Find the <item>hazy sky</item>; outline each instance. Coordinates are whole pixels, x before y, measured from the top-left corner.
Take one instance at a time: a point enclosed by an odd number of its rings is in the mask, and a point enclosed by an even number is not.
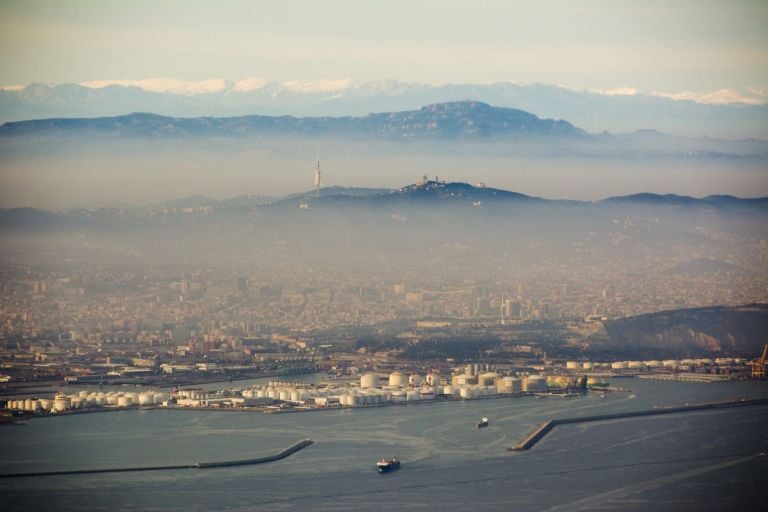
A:
[[[631,1],[391,0],[378,2],[353,0],[298,1],[231,0],[223,1],[93,0],[0,1],[0,86],[27,84],[34,81],[58,83],[108,79],[176,78],[181,80],[264,78],[270,80],[350,79],[360,81],[390,78],[428,83],[497,81],[540,82],[583,88],[612,88],[627,86],[656,91],[706,91],[729,87],[768,87],[768,3],[764,1]]]

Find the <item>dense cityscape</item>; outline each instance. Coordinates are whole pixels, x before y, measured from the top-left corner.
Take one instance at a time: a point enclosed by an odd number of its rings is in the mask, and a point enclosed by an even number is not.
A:
[[[508,362],[504,358],[589,358],[583,351],[608,339],[602,321],[664,311],[715,305],[735,306],[768,301],[766,278],[759,262],[766,252],[765,240],[754,240],[711,226],[696,226],[712,243],[683,241],[658,248],[658,241],[644,243],[642,226],[648,219],[627,217],[612,233],[587,232],[564,247],[533,240],[512,255],[494,247],[469,247],[462,239],[429,241],[418,257],[369,252],[343,265],[314,258],[305,251],[294,252],[281,240],[247,258],[230,252],[228,265],[121,263],[90,265],[88,258],[3,266],[0,302],[0,335],[4,348],[0,356],[5,380],[60,380],[66,377],[148,377],[193,370],[198,377],[271,374],[334,366],[330,361],[342,355],[360,365],[410,359],[467,362]],[[196,212],[173,209],[151,215],[192,215]],[[439,189],[444,183],[426,180],[414,186]],[[621,350],[615,347],[602,356],[621,358]],[[436,348],[429,342],[466,341]],[[111,250],[131,252],[129,245]],[[89,245],[106,244],[94,237]],[[482,259],[466,258],[467,252]],[[619,261],[624,252],[634,253]]]

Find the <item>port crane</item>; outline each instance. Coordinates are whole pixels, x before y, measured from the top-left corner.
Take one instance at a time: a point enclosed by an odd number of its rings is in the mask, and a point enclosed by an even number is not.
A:
[[[752,372],[751,374],[752,378],[766,378],[766,359],[768,359],[768,342],[764,346],[761,356],[759,358],[755,359],[748,363],[752,367]]]

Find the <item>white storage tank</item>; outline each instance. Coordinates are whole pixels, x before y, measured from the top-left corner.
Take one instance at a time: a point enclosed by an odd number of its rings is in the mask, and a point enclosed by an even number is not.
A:
[[[626,361],[616,361],[612,363],[611,364],[611,368],[614,370],[618,370],[627,369],[628,366]]]
[[[396,390],[392,392],[391,397],[392,401],[397,402],[401,402],[406,401],[407,397],[407,395],[405,391],[400,390]]]
[[[523,390],[530,392],[547,391],[546,378],[539,375],[528,375],[523,382]]]
[[[52,410],[53,404],[53,400],[49,399],[40,399],[40,404],[42,409],[48,411]]]
[[[574,361],[567,361],[566,364],[566,368],[570,370],[577,370],[582,368],[582,366],[580,362]]]
[[[487,372],[478,376],[478,386],[495,386],[499,375],[494,372]]]
[[[511,376],[507,376],[502,378],[499,382],[498,391],[501,393],[520,393],[522,390],[522,384],[520,379],[516,377]]]
[[[631,369],[645,369],[645,365],[643,362],[637,361],[630,361],[628,364],[628,368]]]
[[[379,387],[379,376],[374,373],[365,373],[361,378],[360,383],[360,387],[365,389],[366,388],[374,388]]]
[[[439,386],[441,383],[441,376],[439,372],[434,370],[428,374],[427,375],[425,380],[428,385],[434,387]]]
[[[423,386],[420,391],[422,401],[423,400],[431,400],[435,398],[435,392],[434,388],[427,386]]]
[[[649,368],[659,368],[663,366],[661,362],[661,361],[656,360],[652,360],[650,361],[646,361],[645,365],[646,364]]]
[[[408,379],[404,373],[397,371],[390,373],[389,378],[389,386],[398,387],[396,386],[402,387],[406,385],[408,381]]]
[[[407,401],[416,401],[421,399],[421,395],[419,391],[417,390],[411,390],[407,392],[407,396],[406,397]]]
[[[449,396],[454,394],[454,388],[451,384],[444,386],[442,389],[442,394],[447,395]]]
[[[56,412],[60,412],[68,410],[70,408],[71,402],[70,398],[62,395],[57,395],[54,399],[52,411]]]
[[[465,374],[460,374],[455,377],[455,386],[463,387],[476,384],[477,380],[477,377],[471,375]]]
[[[662,365],[666,368],[673,368],[679,365],[680,363],[679,361],[675,360],[664,360]]]
[[[593,363],[591,362],[585,362],[582,364],[582,368],[585,370],[592,370],[593,368]]]
[[[464,386],[460,388],[459,389],[459,396],[462,398],[471,398],[472,396],[471,388]]]
[[[416,373],[411,373],[408,378],[408,382],[412,387],[416,387],[420,386],[423,382],[423,380],[422,376]]]
[[[132,406],[133,404],[133,399],[134,398],[129,395],[125,395],[118,397],[117,404],[120,407],[125,407]]]
[[[153,405],[154,403],[154,394],[151,392],[143,392],[139,394],[138,400],[138,404],[144,406],[149,405]]]

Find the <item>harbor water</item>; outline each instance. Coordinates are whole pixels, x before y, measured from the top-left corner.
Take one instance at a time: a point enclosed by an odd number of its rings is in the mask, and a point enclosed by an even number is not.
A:
[[[0,429],[0,474],[143,466],[184,465],[201,461],[234,460],[271,455],[302,439],[311,438],[314,444],[280,461],[255,466],[0,479],[3,510],[227,510],[378,510],[397,506],[403,510],[625,510],[728,510],[767,500],[768,492],[762,482],[768,470],[768,406],[758,406],[560,426],[528,452],[511,452],[506,450],[542,420],[630,411],[741,398],[768,398],[767,382],[691,383],[621,379],[610,384],[631,389],[623,392],[595,393],[573,398],[523,397],[269,415],[243,412],[162,410],[136,410],[34,419]],[[378,474],[375,461],[395,455],[402,461],[401,471]],[[477,430],[476,423],[485,415],[491,426]]]

